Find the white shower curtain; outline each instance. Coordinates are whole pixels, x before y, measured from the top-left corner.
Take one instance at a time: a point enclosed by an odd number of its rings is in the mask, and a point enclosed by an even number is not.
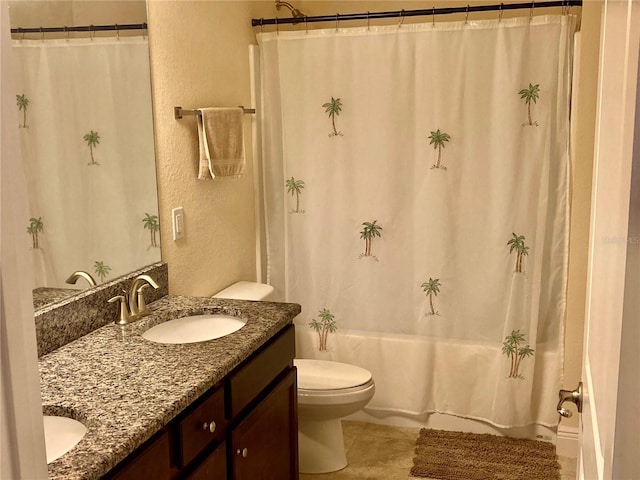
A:
[[[268,279],[281,299],[300,303],[304,309],[298,320],[298,356],[336,360],[363,366],[372,372],[378,389],[368,409],[419,415],[435,411],[484,420],[498,426],[557,425],[555,406],[561,378],[568,234],[568,157],[570,76],[574,19],[569,15],[503,20],[321,30],[259,34]]]
[[[32,246],[37,286],[66,287],[65,280],[74,270],[83,270],[92,274],[98,282],[132,271],[131,266],[140,267],[160,260],[158,239],[152,243],[149,219],[158,214],[156,188],[148,49],[146,37],[127,37],[122,39],[111,38],[44,40],[17,40],[13,42],[13,63],[16,81],[16,106],[29,194],[29,218],[25,218],[25,241]],[[96,270],[96,261],[102,264],[102,276]]]

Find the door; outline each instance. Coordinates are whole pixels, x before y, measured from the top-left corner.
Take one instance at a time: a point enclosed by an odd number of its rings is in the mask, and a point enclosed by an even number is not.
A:
[[[640,102],[638,72],[640,33],[640,0],[605,0],[603,15],[592,201],[583,369],[583,401],[578,478],[590,480],[610,479],[621,480],[640,478],[638,435],[640,431],[639,402],[640,364],[637,343],[640,338],[640,214]]]

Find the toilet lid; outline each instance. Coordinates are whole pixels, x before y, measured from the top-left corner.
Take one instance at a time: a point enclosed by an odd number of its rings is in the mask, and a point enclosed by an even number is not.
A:
[[[295,359],[293,364],[297,367],[298,373],[298,388],[309,390],[326,390],[343,389],[355,387],[365,384],[372,380],[372,375],[368,370],[352,365],[332,361],[305,359]]]

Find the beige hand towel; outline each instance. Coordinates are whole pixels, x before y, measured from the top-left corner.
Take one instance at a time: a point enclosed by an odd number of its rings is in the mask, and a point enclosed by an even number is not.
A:
[[[199,141],[199,170],[198,179],[206,179],[220,177],[242,176],[245,172],[245,164],[243,130],[243,124],[244,112],[242,108],[202,108],[197,110],[201,113],[197,118]]]

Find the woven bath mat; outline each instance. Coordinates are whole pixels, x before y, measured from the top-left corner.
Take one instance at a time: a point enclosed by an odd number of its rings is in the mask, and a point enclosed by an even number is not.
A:
[[[554,444],[524,439],[517,439],[487,434],[477,434],[427,429],[422,428],[416,443],[414,465],[410,472],[412,476],[440,480],[560,480],[560,466],[557,460]]]

